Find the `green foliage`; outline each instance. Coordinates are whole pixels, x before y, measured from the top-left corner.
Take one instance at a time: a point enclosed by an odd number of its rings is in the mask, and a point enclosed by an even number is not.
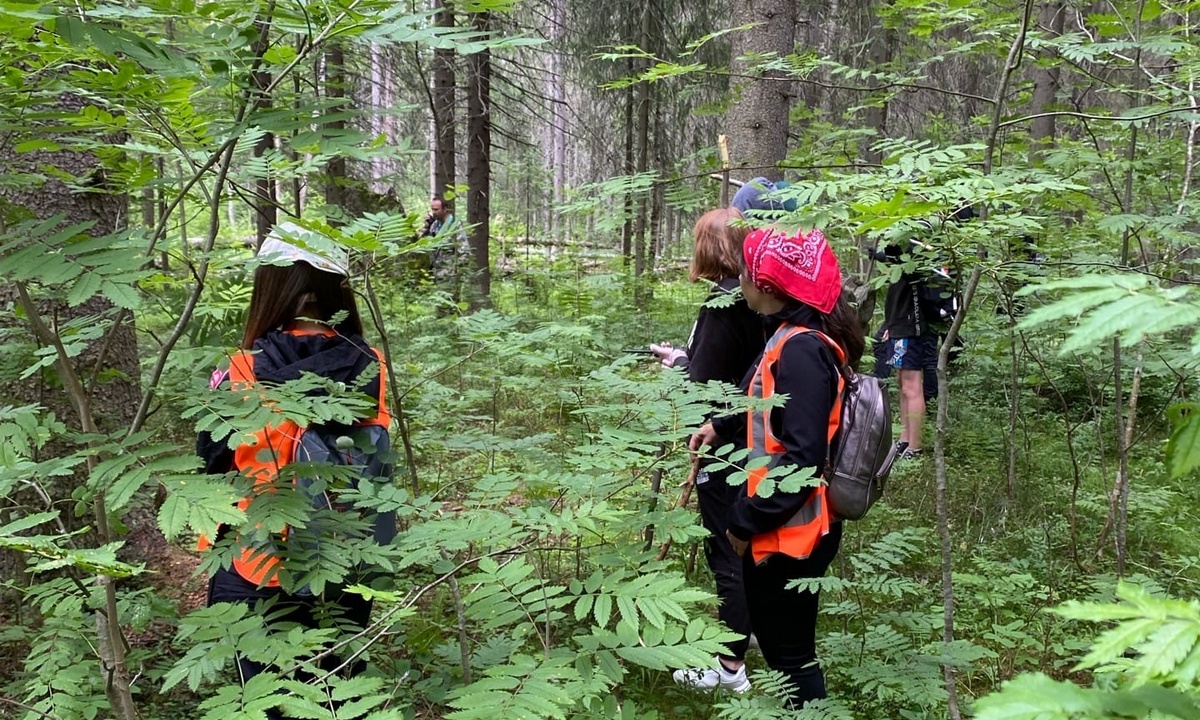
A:
[[[949,74],[988,75],[1005,56],[1020,21],[1014,8],[906,0],[880,6],[882,27],[906,39],[887,67],[863,67],[813,53],[751,56],[757,67],[855,95],[838,113],[806,107],[787,192],[802,209],[779,220],[784,227],[822,225],[836,244],[845,273],[883,285],[905,273],[949,266],[960,283],[977,270],[984,279],[967,319],[968,359],[953,371],[948,452],[957,639],[945,642],[929,464],[899,468],[885,505],[848,533],[834,574],[796,587],[824,591],[819,650],[834,698],[796,712],[782,708],[782,676],[759,668],[751,696],[682,701],[661,687],[670,668],[705,665],[730,635],[713,621],[708,581],[685,570],[706,533],[673,497],[690,464],[682,441],[718,403],[744,412],[729,386],[697,387],[617,351],[685,332],[706,290],[658,277],[631,278],[606,240],[656,193],[687,217],[717,201],[714,186],[687,176],[717,165],[712,148],[685,148],[658,170],[567,187],[562,211],[594,232],[593,246],[525,258],[493,292],[494,310],[441,319],[433,293],[412,278],[406,263],[447,239],[415,240],[421,215],[314,208],[300,225],[349,248],[377,306],[369,332],[389,342],[403,471],[395,481],[351,489],[345,468],[305,468],[322,487],[362,507],[397,513],[404,532],[387,548],[353,541],[366,522],[313,507],[286,475],[243,511],[235,503],[253,492],[247,477],[198,474],[190,443],[197,429],[233,444],[278,418],[352,420],[369,402],[311,375],[247,398],[203,382],[235,342],[249,296],[247,252],[220,213],[261,179],[315,183],[334,161],[405,157],[421,146],[356,128],[354,104],[310,92],[298,76],[334,43],[422,58],[435,48],[466,54],[532,45],[534,38],[440,27],[430,13],[383,1],[302,5],[162,0],[148,3],[0,4],[0,32],[11,66],[0,72],[0,123],[15,159],[39,158],[33,170],[0,171],[0,188],[34,190],[51,175],[96,202],[151,189],[180,212],[149,227],[92,237],[93,227],[0,206],[0,280],[29,292],[33,307],[106,305],[84,317],[52,317],[53,342],[3,328],[4,380],[39,382],[40,397],[63,391],[63,357],[90,368],[90,353],[131,319],[139,331],[149,422],[88,432],[26,399],[0,410],[0,547],[18,553],[29,576],[6,579],[20,601],[3,612],[4,694],[29,706],[25,717],[98,718],[110,714],[95,622],[115,586],[117,625],[172,641],[129,650],[144,717],[260,718],[268,708],[311,718],[508,717],[941,718],[947,701],[944,667],[957,670],[960,691],[980,718],[1195,717],[1197,607],[1119,585],[1120,603],[1070,601],[1058,615],[1042,611],[1066,598],[1102,597],[1113,582],[1102,554],[1113,461],[1113,338],[1144,355],[1129,532],[1133,558],[1173,593],[1196,582],[1195,489],[1179,481],[1200,466],[1200,416],[1194,402],[1197,302],[1189,284],[1196,204],[1178,185],[1196,58],[1183,9],[1143,3],[1143,37],[1129,37],[1133,7],[1126,2],[1076,20],[1089,31],[1029,37],[1030,63],[1072,62],[1106,83],[1106,95],[1070,96],[1090,106],[1029,164],[1021,82],[1001,109],[1003,146],[988,147],[989,110],[975,119],[934,113],[908,137],[883,137],[856,122],[865,110],[901,104]],[[248,605],[219,605],[174,616],[180,576],[153,582],[115,536],[153,522],[175,544],[229,532],[203,560],[202,572],[229,563],[237,537],[270,545],[284,558],[283,585],[332,597],[343,589],[375,598],[372,626],[360,632],[326,611],[318,628],[271,627]],[[705,27],[681,40],[678,56],[620,45],[604,59],[644,64],[636,75],[606,85],[688,96],[722,71],[719,49],[731,31]],[[864,248],[915,237],[924,242],[891,267],[871,266]],[[88,150],[97,160],[81,178],[50,166],[40,153]],[[198,246],[167,241],[183,215],[211,217]],[[778,469],[759,487],[763,495],[811,483],[811,474]],[[1155,57],[1154,83],[1122,89],[1140,53]],[[1061,618],[1107,623],[1080,662],[1081,636]],[[237,654],[271,666],[248,683],[233,682]],[[366,673],[348,679],[321,664],[325,658],[366,661]],[[1165,467],[1158,458],[1159,408],[1170,406]],[[274,103],[257,104],[254,71],[269,73]],[[484,0],[462,10],[508,12],[515,2]],[[950,213],[970,204],[982,215],[971,223],[950,223]],[[530,153],[524,177],[544,183],[540,156]],[[511,217],[496,225],[530,237],[539,230]],[[78,110],[53,106],[65,90],[81,101]],[[653,292],[650,311],[629,303],[635,293]],[[1132,126],[1141,132],[1132,161],[1125,159]],[[1119,174],[1138,189],[1127,204]],[[273,34],[256,48],[268,12]],[[148,264],[167,251],[173,269]],[[1014,479],[1001,477],[1011,449]],[[736,463],[729,446],[710,453]]]
[[[1162,598],[1132,584],[1119,583],[1116,590],[1117,602],[1067,602],[1055,612],[1074,620],[1109,623],[1113,625],[1096,638],[1087,654],[1074,669],[1094,672],[1094,686],[1087,687],[1037,674],[1026,675],[1005,684],[1002,690],[979,700],[977,717],[989,720],[1028,718],[1053,718],[1057,719],[1146,717],[1189,718],[1200,714],[1200,704],[1197,700],[1197,681],[1200,675],[1200,603]]]
[[[1151,276],[1133,273],[1129,274],[1087,275],[1028,286],[1018,291],[1019,297],[1039,292],[1072,291],[1032,311],[1020,320],[1020,328],[1036,328],[1066,319],[1077,321],[1069,328],[1060,352],[1068,353],[1097,345],[1114,337],[1129,345],[1135,345],[1148,337],[1166,334],[1180,328],[1193,328],[1200,319],[1200,304],[1189,286],[1164,286]],[[1200,340],[1193,340],[1192,352],[1200,355]]]

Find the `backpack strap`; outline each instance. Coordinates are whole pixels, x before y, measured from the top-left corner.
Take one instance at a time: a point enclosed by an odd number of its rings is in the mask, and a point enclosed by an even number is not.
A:
[[[253,355],[248,352],[243,350],[233,354],[230,358],[230,366],[228,372],[228,376],[232,384],[239,385],[246,385],[254,383],[255,379]]]
[[[852,380],[852,372],[848,366],[846,353],[837,342],[823,332],[803,326],[795,325],[801,332],[818,337],[833,353],[837,361],[838,387],[833,406],[831,410],[827,426],[827,456],[832,450],[832,442],[837,432],[840,428],[846,388]]]
[[[370,348],[377,358],[379,391],[377,402],[377,412],[375,417],[360,422],[359,425],[379,425],[386,428],[390,426],[392,418],[387,401],[387,365],[382,352],[376,348]]]

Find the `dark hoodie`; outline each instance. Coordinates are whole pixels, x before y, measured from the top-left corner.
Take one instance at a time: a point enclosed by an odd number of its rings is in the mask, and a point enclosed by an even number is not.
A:
[[[273,330],[253,342],[254,374],[257,381],[276,384],[298,379],[304,371],[354,387],[367,396],[377,398],[380,394],[380,373],[372,373],[370,379],[359,388],[354,383],[369,366],[377,362],[377,356],[361,336],[328,336],[321,334],[303,334]],[[225,441],[215,442],[209,432],[200,432],[197,438],[197,455],[204,461],[204,472],[218,475],[233,469],[234,452]],[[322,390],[314,390],[312,394],[323,394]]]
[[[761,353],[765,342],[762,320],[747,304],[744,297],[739,297],[733,304],[723,307],[710,307],[707,303],[715,298],[730,294],[738,288],[738,278],[725,278],[714,287],[701,308],[687,348],[688,361],[677,365],[686,367],[690,381],[702,383],[717,380],[737,385]]]
[[[828,453],[828,419],[837,395],[837,362],[832,352],[820,338],[810,334],[802,334],[793,337],[785,344],[774,369],[776,395],[787,394],[790,398],[783,407],[773,409],[770,418],[772,431],[786,449],[779,466],[816,467],[818,477],[824,469]],[[795,494],[777,490],[769,497],[753,497],[743,494],[730,510],[730,532],[739,539],[749,541],[753,536],[779,528],[791,518],[807,500],[813,489],[805,487]],[[825,331],[822,315],[808,305],[797,305],[767,319],[776,327],[785,323]],[[722,440],[744,443],[746,416],[741,414],[714,419],[714,428]],[[745,392],[761,358],[761,354],[740,385]]]

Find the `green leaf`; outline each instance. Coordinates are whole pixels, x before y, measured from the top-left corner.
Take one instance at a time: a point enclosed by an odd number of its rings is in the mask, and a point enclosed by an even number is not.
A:
[[[1099,693],[1081,688],[1073,684],[1054,680],[1040,673],[1017,677],[1005,683],[1001,690],[980,698],[975,705],[976,720],[1068,720],[1078,715],[1093,717],[1102,711],[1103,704]]]
[[[1200,464],[1200,403],[1178,403],[1167,409],[1167,416],[1173,427],[1167,444],[1166,455],[1168,467],[1173,478],[1179,478],[1194,471]]]
[[[16,152],[21,153],[36,151],[40,150],[50,152],[58,151],[61,147],[60,145],[47,139],[32,139],[18,143],[15,147]]]
[[[52,521],[59,515],[55,512],[44,512],[26,516],[0,526],[0,535],[14,535]]]
[[[596,622],[599,627],[607,627],[609,620],[611,616],[613,599],[611,595],[601,594],[596,597],[593,610]]]
[[[134,288],[128,285],[117,283],[106,280],[101,284],[100,293],[115,305],[119,307],[131,310],[136,309],[141,305],[141,297]]]

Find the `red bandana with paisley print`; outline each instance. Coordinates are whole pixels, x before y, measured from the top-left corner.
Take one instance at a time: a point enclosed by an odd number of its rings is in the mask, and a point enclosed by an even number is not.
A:
[[[743,253],[749,278],[759,290],[781,294],[809,305],[826,314],[832,311],[841,292],[842,282],[839,264],[823,233],[818,229],[789,235],[775,228],[761,228],[753,231],[745,238]]]

